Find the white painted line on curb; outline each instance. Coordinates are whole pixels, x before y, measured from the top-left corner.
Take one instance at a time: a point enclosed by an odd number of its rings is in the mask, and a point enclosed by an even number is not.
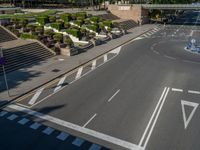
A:
[[[170,89],[175,92],[183,92],[183,89],[174,88]]]
[[[162,109],[167,96],[170,89],[171,88],[167,88],[167,91],[166,91],[160,106],[156,115],[153,123],[150,130],[145,142],[143,147],[144,149],[145,150],[149,140],[154,128],[157,121],[160,113]]]
[[[142,144],[147,133],[147,131],[148,131],[151,124],[155,115],[156,115],[156,113],[159,108],[161,102],[163,98],[165,93],[166,93],[167,87],[165,87],[163,91],[157,104],[151,117],[144,132],[140,140],[139,145],[140,146],[142,146]]]
[[[0,117],[6,116],[5,115],[9,112],[4,111],[1,111],[0,113]]]
[[[106,53],[104,56],[104,62],[106,62],[108,60],[107,55]]]
[[[54,92],[55,92],[61,88],[63,83],[64,83],[65,80],[67,76],[66,75],[60,79],[55,89],[54,88]]]
[[[13,105],[8,105],[7,107],[12,109],[26,113],[30,115],[32,115],[41,119],[43,119],[58,125],[74,130],[81,133],[86,134],[99,139],[102,140],[106,141],[119,146],[126,148],[130,150],[143,150],[143,148],[133,143],[131,143],[127,141],[122,140],[118,138],[113,137],[109,135],[107,135],[103,133],[98,132],[87,128],[84,128],[78,125],[65,121],[55,117],[51,116],[26,108],[17,105],[11,104]]]
[[[94,60],[92,63],[92,68],[90,69],[94,70],[96,67],[96,61],[98,60]]]
[[[97,115],[98,114],[94,114],[83,126],[84,129]]]
[[[50,127],[48,127],[42,131],[44,134],[49,135],[52,133],[54,132],[52,131],[56,130]]]
[[[24,125],[28,122],[29,122],[29,119],[24,118],[19,121],[18,122],[19,124]]]
[[[80,78],[83,70],[83,67],[80,67],[77,72],[75,79],[76,79]]]
[[[56,138],[63,141],[66,140],[69,136],[69,134],[65,132],[61,132]]]
[[[188,93],[193,94],[200,94],[200,91],[188,90]]]
[[[14,114],[13,114],[8,117],[7,118],[7,119],[12,121],[13,120],[17,118],[18,116]]]
[[[109,98],[108,102],[110,102],[120,91],[120,89],[116,91],[113,96]]]
[[[35,130],[39,128],[41,125],[42,124],[36,122],[34,123],[30,126],[30,128]]]
[[[39,89],[31,99],[28,103],[28,104],[33,105],[36,101],[42,92],[43,92],[44,88],[44,87],[40,89]]]

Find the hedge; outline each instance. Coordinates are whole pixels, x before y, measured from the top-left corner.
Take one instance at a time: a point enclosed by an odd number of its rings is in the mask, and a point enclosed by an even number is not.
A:
[[[87,13],[85,12],[78,12],[77,14],[76,12],[77,19],[79,17],[85,19],[87,17]]]
[[[79,38],[81,34],[79,30],[75,29],[70,29],[66,30],[67,33],[76,37]]]
[[[20,36],[20,38],[27,39],[37,39],[39,37],[36,35],[31,34],[27,33],[22,33]]]
[[[78,20],[74,21],[74,24],[79,25],[77,26],[82,26],[83,22],[82,20]]]
[[[37,22],[41,24],[42,25],[44,25],[49,22],[49,17],[44,16],[42,17],[38,17],[36,18]]]
[[[60,31],[62,28],[62,24],[60,23],[51,23],[51,27],[56,29]]]
[[[72,17],[71,19],[71,14],[61,14],[60,17],[64,22],[68,22],[71,21]]]
[[[51,23],[56,22],[56,16],[49,16],[49,20]]]
[[[94,16],[90,18],[91,21],[95,23],[98,23],[99,18],[96,16]]]
[[[55,33],[53,36],[54,40],[59,41],[61,42],[63,38],[63,34],[59,33]]]
[[[108,20],[104,21],[103,20],[103,24],[108,27],[112,28],[112,21]]]
[[[86,27],[91,30],[95,32],[98,32],[98,25],[87,25]]]

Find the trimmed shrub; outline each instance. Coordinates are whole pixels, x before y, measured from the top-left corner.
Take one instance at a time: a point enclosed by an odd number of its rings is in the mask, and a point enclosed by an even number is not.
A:
[[[23,27],[25,27],[28,23],[28,19],[22,18],[19,20],[19,24]]]
[[[72,47],[73,45],[73,41],[68,37],[67,36],[64,40],[64,43],[68,45],[66,46]]]
[[[71,18],[71,14],[61,14],[60,17],[64,22],[67,22],[71,21],[72,17]]]
[[[43,33],[44,31],[44,27],[42,26],[38,26],[35,28],[35,32],[39,33]]]
[[[90,18],[91,21],[95,23],[98,23],[99,19],[97,16],[94,16]]]
[[[85,19],[87,17],[87,13],[85,12],[80,12],[76,13],[76,15],[77,19],[79,17],[83,19]]]
[[[42,25],[44,25],[49,22],[49,17],[45,16],[41,16],[43,17],[38,17],[36,18],[37,22],[41,24]]]
[[[33,33],[35,31],[36,25],[32,24],[27,24],[26,28],[27,26],[27,30],[28,29],[32,31]]]
[[[78,20],[74,21],[74,24],[79,25],[77,26],[82,26],[83,22],[82,20]]]
[[[69,22],[65,22],[64,24],[64,28],[68,29],[69,27],[70,29],[70,25],[71,26]]]
[[[105,29],[105,27],[103,23],[101,23],[103,22],[99,23],[99,27],[101,30]]]
[[[87,27],[87,28],[95,32],[98,32],[98,26],[96,25],[89,25],[85,27]]]
[[[68,29],[66,32],[71,35],[76,36],[74,37],[80,38],[80,31],[76,29]]]
[[[49,29],[44,31],[44,35],[51,37],[55,34],[54,33],[52,29]]]
[[[103,20],[103,24],[108,27],[111,28],[112,28],[112,21],[108,20],[104,21]]]
[[[55,33],[53,36],[53,39],[59,42],[61,42],[63,38],[63,34],[59,33]]]
[[[71,14],[71,16],[72,20],[76,20],[77,17],[76,14]]]
[[[51,27],[56,29],[60,31],[62,28],[62,24],[60,23],[51,23]]]
[[[31,34],[27,33],[22,33],[20,36],[20,38],[27,39],[37,39],[39,37],[36,35]]]
[[[56,22],[56,16],[49,16],[49,22],[52,23]]]

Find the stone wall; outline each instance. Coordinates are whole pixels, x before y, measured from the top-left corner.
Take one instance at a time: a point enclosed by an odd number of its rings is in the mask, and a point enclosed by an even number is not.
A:
[[[142,8],[141,5],[136,5],[138,4],[132,5],[128,4],[126,5],[110,5],[108,6],[108,10],[113,14],[117,16],[122,19],[130,19],[136,22],[137,23],[142,23],[140,24],[148,23],[149,19],[148,14],[148,10]]]

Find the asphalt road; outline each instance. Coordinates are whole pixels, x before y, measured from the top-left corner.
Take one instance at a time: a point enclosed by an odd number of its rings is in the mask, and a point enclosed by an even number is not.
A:
[[[75,82],[68,85],[56,93],[44,99],[29,109],[25,109],[21,106],[17,107],[10,107],[8,106],[4,109],[13,113],[20,113],[17,111],[22,111],[26,112],[25,114],[19,114],[19,116],[31,117],[31,120],[42,122],[43,125],[49,126],[57,130],[66,132],[72,134],[74,139],[77,136],[87,140],[98,144],[114,150],[131,149],[160,150],[200,150],[200,145],[198,141],[200,137],[199,121],[200,113],[199,105],[200,91],[199,76],[200,72],[199,68],[200,64],[200,54],[189,52],[184,49],[188,41],[192,38],[199,40],[200,30],[200,12],[188,11],[175,21],[174,25],[167,25],[158,32],[148,37],[142,35],[140,39],[122,47],[118,56],[104,64]],[[21,149],[26,149],[28,144],[28,149],[63,149],[64,146],[50,136],[45,137],[36,131],[32,133],[29,128],[18,126],[18,124],[10,124],[10,121],[0,118],[2,126],[0,132],[0,141],[10,150],[13,145]],[[20,144],[21,138],[28,141]],[[84,147],[79,149],[89,149],[89,144]],[[78,147],[70,147],[66,149],[72,150]],[[26,113],[32,114],[27,116]],[[27,135],[27,139],[23,138]]]

